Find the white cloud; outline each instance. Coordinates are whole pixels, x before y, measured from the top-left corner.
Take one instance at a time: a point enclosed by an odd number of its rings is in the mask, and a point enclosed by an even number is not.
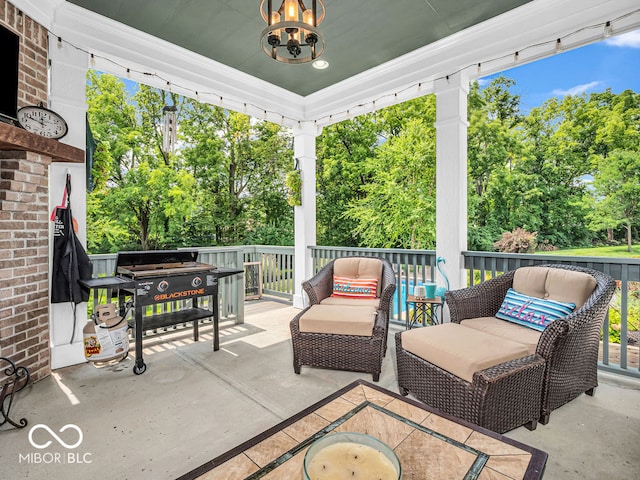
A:
[[[606,45],[618,47],[640,48],[640,30],[630,32],[626,33],[619,36],[608,38],[605,42]]]
[[[577,85],[568,89],[564,90],[560,89],[554,89],[552,93],[557,96],[564,96],[569,95],[573,96],[581,94],[598,86],[603,82],[598,81],[594,81],[586,84]]]
[[[482,78],[481,78],[477,80],[480,87],[484,87],[490,84],[490,80]]]

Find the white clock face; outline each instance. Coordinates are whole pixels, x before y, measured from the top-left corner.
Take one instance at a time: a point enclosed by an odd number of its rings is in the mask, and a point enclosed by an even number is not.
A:
[[[52,111],[45,108],[34,106],[28,106],[20,109],[17,113],[17,118],[21,126],[28,131],[49,138],[58,139],[63,137],[67,133],[68,129],[66,122],[59,115]]]

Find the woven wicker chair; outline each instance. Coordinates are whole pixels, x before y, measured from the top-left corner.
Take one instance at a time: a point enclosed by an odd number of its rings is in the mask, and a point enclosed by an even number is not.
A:
[[[524,424],[530,429],[535,429],[537,419],[543,424],[548,423],[551,412],[583,393],[593,395],[597,382],[597,361],[601,328],[616,284],[609,275],[589,269],[565,265],[546,265],[545,267],[563,269],[586,273],[594,277],[596,286],[584,305],[566,317],[554,321],[542,332],[536,348],[535,354],[501,364],[475,373],[471,384],[407,351],[402,348],[400,333],[395,336],[398,361],[398,381],[402,394],[410,392],[424,402],[451,414],[501,433],[505,432]],[[466,319],[494,316],[499,309],[508,289],[512,286],[515,270],[470,288],[447,292],[446,300],[450,310],[451,322],[458,323]]]
[[[330,296],[332,292],[334,260],[327,264],[310,280],[303,282],[302,286],[309,298],[310,305],[293,318],[290,324],[293,348],[293,364],[295,373],[300,374],[302,365],[315,367],[371,373],[374,381],[378,381],[381,371],[382,360],[386,352],[390,305],[396,287],[395,276],[392,265],[386,259],[380,259],[382,263],[382,271],[379,298],[380,299],[372,335],[369,336],[300,332],[300,318],[311,308]],[[370,257],[349,257],[353,258],[372,258]],[[345,316],[349,308],[345,307]]]

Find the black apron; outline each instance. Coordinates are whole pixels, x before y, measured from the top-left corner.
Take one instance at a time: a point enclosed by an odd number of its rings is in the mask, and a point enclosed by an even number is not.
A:
[[[75,305],[89,300],[89,289],[81,286],[77,281],[81,279],[90,279],[92,275],[92,267],[91,262],[84,248],[74,233],[72,213],[69,200],[71,192],[70,174],[67,174],[67,179],[65,195],[66,199],[66,207],[60,206],[56,207],[53,217],[54,227],[53,264],[51,292],[51,303],[62,303],[71,302]]]

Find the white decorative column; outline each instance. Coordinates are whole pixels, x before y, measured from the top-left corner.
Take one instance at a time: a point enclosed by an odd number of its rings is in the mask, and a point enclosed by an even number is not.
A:
[[[311,253],[308,247],[316,245],[316,138],[319,133],[315,124],[311,122],[303,122],[294,128],[294,156],[299,162],[302,181],[302,205],[294,207],[295,248],[294,275],[295,282],[293,303],[294,307],[303,309],[305,301],[301,285],[303,281],[310,278],[313,273]]]
[[[447,260],[443,268],[449,277],[451,290],[466,287],[466,280],[462,252],[467,249],[467,99],[469,87],[468,78],[460,73],[435,81],[436,104],[436,254]],[[444,286],[441,278],[438,278],[439,285]]]
[[[67,122],[70,132],[59,141],[86,150],[86,74],[88,67],[88,59],[87,54],[64,44],[59,49],[57,37],[49,35],[49,58],[51,62],[49,74],[49,108],[60,114]],[[56,369],[85,361],[82,340],[82,330],[87,321],[87,303],[77,304],[75,321],[71,303],[50,304],[51,369]],[[86,246],[86,172],[84,163],[51,163],[49,175],[49,211],[61,203],[67,172],[71,174],[72,191],[70,198],[73,216],[78,224],[78,239]],[[49,258],[49,270],[51,279],[53,251],[53,225],[50,225]],[[75,323],[75,333],[72,338]]]

